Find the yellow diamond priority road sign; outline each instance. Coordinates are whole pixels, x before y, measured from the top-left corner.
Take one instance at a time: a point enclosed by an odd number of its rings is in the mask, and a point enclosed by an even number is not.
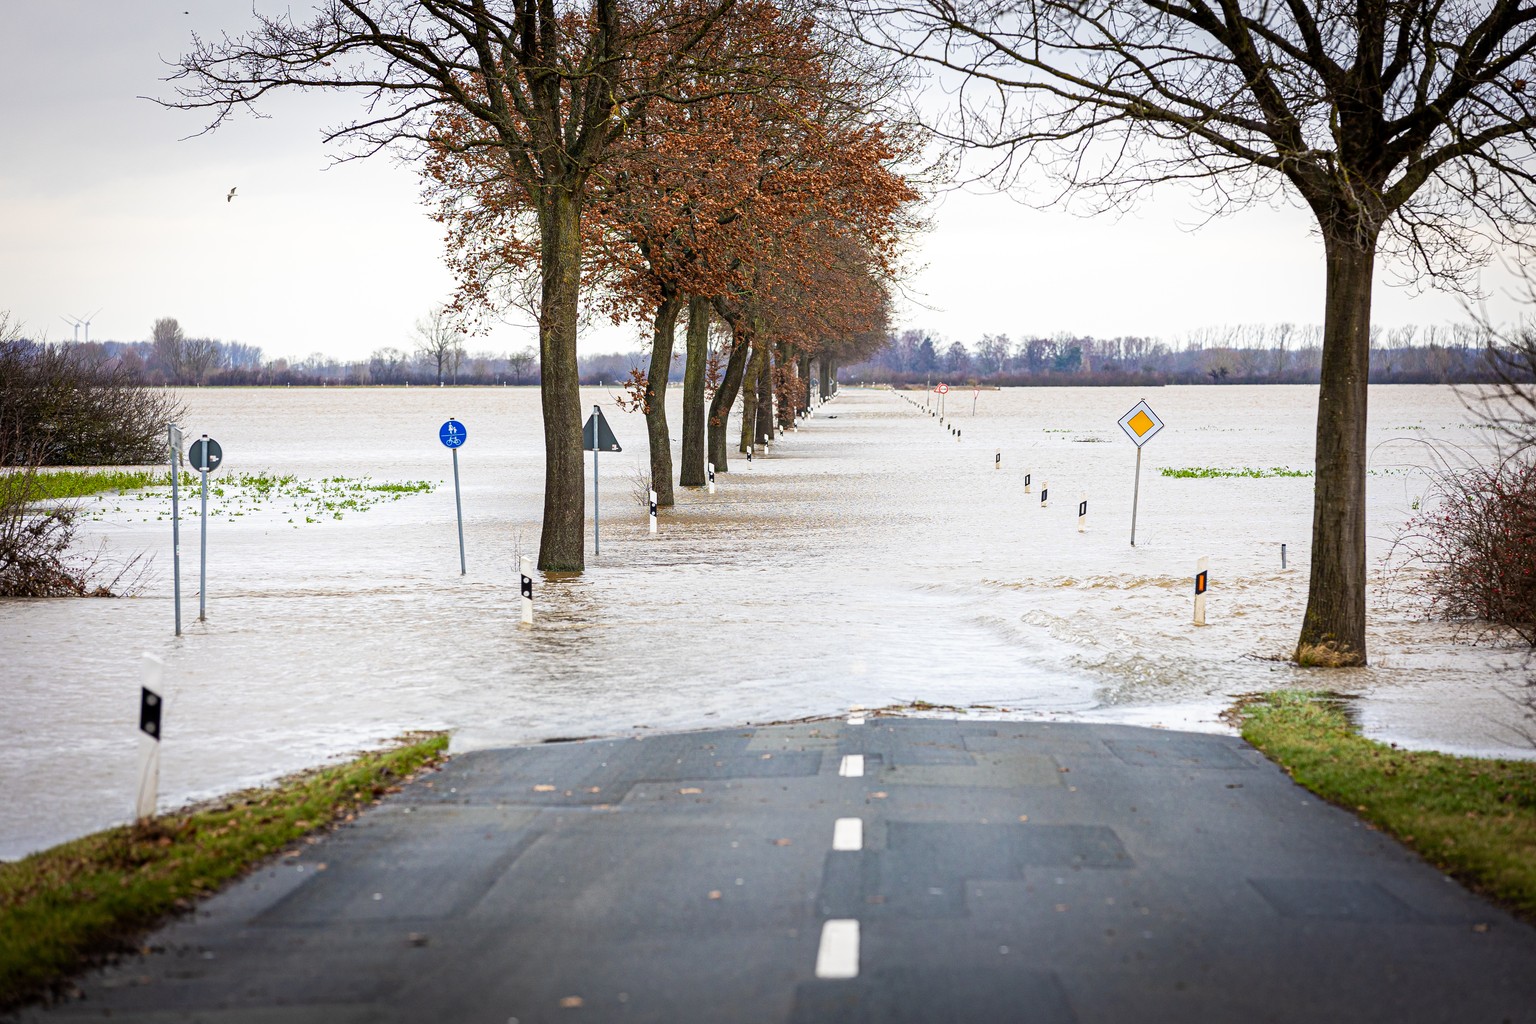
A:
[[[1152,410],[1145,401],[1141,401],[1117,421],[1119,425],[1139,448],[1164,427],[1164,423]]]

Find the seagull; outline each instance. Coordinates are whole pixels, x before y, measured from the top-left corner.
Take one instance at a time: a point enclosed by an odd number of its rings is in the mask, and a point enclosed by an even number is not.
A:
[[[237,187],[232,187],[226,197],[226,202],[231,202],[236,194]]]

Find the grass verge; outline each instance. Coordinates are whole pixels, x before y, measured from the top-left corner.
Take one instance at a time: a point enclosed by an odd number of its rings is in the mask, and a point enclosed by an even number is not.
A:
[[[133,948],[132,940],[174,913],[183,911],[310,832],[347,821],[414,773],[440,761],[448,745],[445,734],[419,734],[406,737],[400,747],[364,755],[344,764],[306,772],[270,787],[242,792],[213,804],[155,817],[142,823],[96,833],[0,866],[0,1012],[59,990],[66,978],[110,954]]]
[[[1536,921],[1536,762],[1476,758],[1401,749],[1366,739],[1352,727],[1335,698],[1319,693],[1277,691],[1244,703],[1238,707],[1243,737],[1284,769],[1296,781],[1319,796],[1354,813],[1409,846],[1442,871],[1529,920]]]

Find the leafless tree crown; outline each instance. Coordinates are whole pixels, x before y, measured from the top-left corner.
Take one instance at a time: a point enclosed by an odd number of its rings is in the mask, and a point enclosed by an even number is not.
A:
[[[1062,188],[1045,200],[1083,194],[1101,208],[1122,204],[1153,184],[1177,179],[1195,184],[1212,213],[1238,203],[1277,198],[1286,185],[1317,214],[1323,231],[1356,231],[1363,249],[1377,240],[1445,284],[1464,285],[1494,244],[1523,241],[1533,219],[1532,127],[1536,103],[1536,68],[1531,64],[1536,6],[1519,0],[1358,0],[1354,2],[1154,0],[847,0],[855,31],[872,44],[921,58],[955,94],[952,115],[938,127],[945,137],[986,158],[982,172],[1015,185],[1030,166],[1046,167]]]

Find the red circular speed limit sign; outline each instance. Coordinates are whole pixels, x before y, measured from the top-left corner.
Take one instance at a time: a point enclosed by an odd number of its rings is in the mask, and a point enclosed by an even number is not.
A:
[[[947,384],[941,382],[936,386],[935,391],[940,394],[947,394],[949,387]]]

